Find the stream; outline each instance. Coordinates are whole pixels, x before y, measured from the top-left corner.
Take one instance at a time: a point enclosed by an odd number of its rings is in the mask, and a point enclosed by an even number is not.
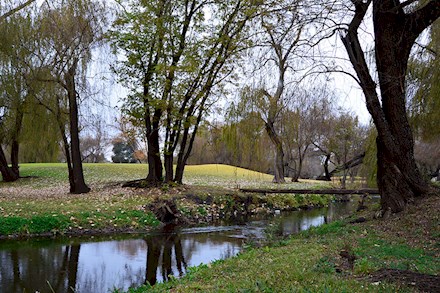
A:
[[[151,284],[168,280],[170,276],[179,277],[184,275],[189,267],[231,257],[239,253],[248,239],[261,239],[265,235],[264,231],[270,221],[276,220],[279,233],[288,235],[330,222],[350,214],[356,208],[357,202],[333,203],[327,208],[281,213],[270,218],[253,218],[241,225],[210,226],[193,228],[166,228],[162,230],[144,234],[118,236],[70,238],[62,237],[50,239],[6,240],[0,242],[0,292],[16,293],[14,292],[52,292],[107,293],[116,288],[126,290],[130,287],[139,286],[147,282]]]

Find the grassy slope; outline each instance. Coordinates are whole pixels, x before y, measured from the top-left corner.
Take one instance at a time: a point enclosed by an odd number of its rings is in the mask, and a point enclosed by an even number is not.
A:
[[[151,202],[156,196],[180,196],[188,190],[167,188],[150,190],[140,190],[121,188],[121,182],[146,177],[147,165],[131,164],[84,164],[85,181],[91,186],[92,192],[81,195],[72,195],[68,193],[67,169],[65,164],[21,164],[21,176],[31,176],[12,183],[6,183],[0,182],[0,235],[37,233],[103,229],[110,230],[121,230],[125,229],[138,230],[147,229],[158,224],[154,217],[144,210],[143,206]],[[235,167],[222,165],[204,165],[200,166],[188,166],[185,173],[185,183],[191,184],[190,192],[197,195],[216,194],[224,194],[239,186],[273,187],[272,176]],[[299,184],[286,184],[285,187],[302,188],[309,188],[314,183],[303,183]],[[293,198],[290,202],[300,204],[305,201],[302,197],[300,202]],[[310,196],[306,198],[315,201],[321,200]]]

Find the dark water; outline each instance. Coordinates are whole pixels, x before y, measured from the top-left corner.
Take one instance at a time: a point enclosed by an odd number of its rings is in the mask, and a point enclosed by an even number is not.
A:
[[[264,230],[269,220],[250,220],[245,225],[227,226],[214,226],[165,231],[142,235],[85,239],[77,238],[35,239],[24,241],[0,241],[0,293],[29,292],[109,292],[115,288],[127,289],[131,286],[138,286],[148,281],[152,284],[166,280],[171,276],[183,276],[189,267],[227,258],[239,253],[247,239],[264,237]],[[290,234],[329,222],[352,212],[357,204],[353,202],[331,204],[329,208],[292,212],[275,216],[282,234]]]

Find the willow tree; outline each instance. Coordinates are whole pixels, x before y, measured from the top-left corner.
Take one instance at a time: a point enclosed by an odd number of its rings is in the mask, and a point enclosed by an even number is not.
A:
[[[426,46],[419,47],[416,54],[410,59],[408,77],[409,81],[407,85],[408,91],[410,120],[415,131],[416,137],[424,141],[430,141],[440,136],[440,22],[436,22],[431,27],[429,33],[429,41]]]
[[[0,17],[0,81],[0,171],[4,181],[16,181],[19,177],[19,155],[20,137],[22,132],[23,120],[30,97],[29,87],[27,85],[29,81],[29,64],[32,59],[31,49],[33,45],[32,40],[32,20],[29,13],[16,13],[27,5],[24,5],[10,10]],[[9,167],[5,152],[4,153],[2,144],[10,146],[10,157],[11,167]]]
[[[168,181],[182,182],[185,164],[189,157],[198,127],[203,117],[208,111],[212,103],[213,91],[220,88],[219,84],[231,71],[230,65],[243,46],[243,34],[246,30],[246,24],[256,10],[256,6],[248,1],[241,0],[227,1],[202,1],[198,0],[182,1],[158,0],[154,1],[130,1],[120,14],[111,34],[115,50],[126,58],[114,67],[120,78],[121,82],[131,90],[131,94],[125,99],[125,111],[132,120],[143,128],[147,138],[148,150],[148,175],[145,181],[147,186],[154,186]],[[173,169],[174,157],[177,153],[176,174]],[[162,148],[160,142],[163,137]],[[165,168],[165,177],[162,176]],[[164,161],[162,165],[162,154]]]
[[[416,143],[415,150],[415,158],[424,173],[431,178],[436,177],[440,181],[440,152],[437,151],[440,149],[440,22],[435,22],[431,27],[429,31],[429,37],[426,45],[422,45],[415,49],[417,53],[412,56],[409,63],[408,82],[407,86],[410,122],[415,134]]]
[[[62,138],[68,168],[70,188],[70,193],[88,193],[90,189],[85,182],[83,172],[80,148],[79,133],[80,129],[79,116],[79,110],[80,94],[85,92],[80,90],[80,87],[86,85],[86,69],[91,60],[92,50],[99,44],[102,38],[105,15],[101,2],[88,0],[74,1],[56,1],[44,4],[38,18],[38,26],[36,30],[39,40],[39,50],[35,53],[38,57],[34,72],[36,79],[45,84],[43,92],[37,97],[42,105],[46,106],[48,110],[52,112],[56,118]],[[68,128],[65,123],[65,112],[68,116]]]
[[[416,197],[423,196],[429,193],[431,189],[427,182],[423,179],[414,159],[414,141],[407,115],[406,98],[406,76],[409,57],[413,46],[420,34],[434,22],[440,15],[440,0],[425,1],[369,0],[365,1],[357,0],[351,0],[356,10],[352,20],[341,36],[351,62],[357,74],[359,83],[364,93],[368,110],[378,131],[377,144],[377,155],[378,163],[377,178],[383,211],[401,212]],[[359,41],[358,28],[366,16],[370,3],[373,7],[372,18],[374,27],[375,51],[375,69],[378,74],[379,91],[377,91],[376,83],[370,73],[366,58]]]

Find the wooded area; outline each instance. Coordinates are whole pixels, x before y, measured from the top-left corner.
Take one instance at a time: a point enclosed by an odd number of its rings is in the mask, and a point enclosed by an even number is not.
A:
[[[435,21],[440,14],[439,1],[354,1],[349,5],[343,1],[318,2],[309,0],[255,1],[234,0],[228,1],[121,1],[112,4],[97,0],[74,1],[4,1],[1,7],[0,28],[1,32],[0,169],[4,182],[19,180],[19,162],[63,161],[67,163],[71,193],[85,193],[89,191],[82,169],[83,161],[97,162],[105,159],[106,147],[113,145],[113,162],[147,162],[148,171],[139,186],[158,186],[169,183],[182,184],[187,163],[221,163],[244,167],[274,175],[274,182],[283,184],[289,176],[293,182],[305,177],[329,180],[334,175],[340,176],[343,189],[348,177],[363,176],[372,184],[376,181],[382,198],[383,209],[399,212],[416,197],[425,195],[433,191],[427,179],[440,178],[438,71],[439,24]],[[341,75],[353,78],[362,90],[372,122],[367,126],[351,111],[338,106],[339,93],[334,84]],[[113,97],[97,98],[95,86],[111,78],[116,79],[126,92],[119,99],[117,119],[110,136],[104,119],[105,105]],[[107,64],[97,66],[96,57],[101,54],[108,54]],[[345,48],[345,60],[336,53],[338,43]],[[364,30],[370,30],[374,38],[362,40]],[[365,46],[374,47],[374,54],[364,51]],[[111,72],[98,78],[97,70]]]

